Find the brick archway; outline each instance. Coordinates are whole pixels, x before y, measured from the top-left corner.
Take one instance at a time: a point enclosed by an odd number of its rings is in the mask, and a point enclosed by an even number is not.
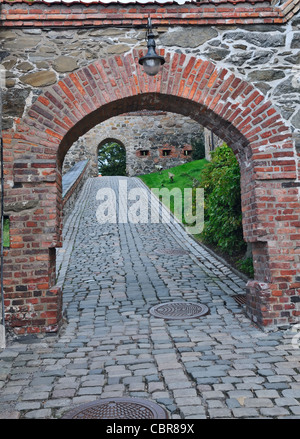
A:
[[[102,59],[70,74],[41,94],[23,119],[18,121],[15,131],[4,133],[6,169],[5,203],[22,202],[22,211],[11,213],[11,248],[6,254],[6,264],[11,267],[11,275],[6,269],[5,288],[5,300],[8,322],[18,332],[39,332],[54,328],[61,321],[61,290],[55,286],[55,247],[61,246],[61,162],[72,143],[100,122],[120,114],[144,109],[169,111],[189,116],[210,129],[230,145],[239,160],[241,171],[243,219],[245,240],[253,243],[255,280],[248,283],[248,314],[261,326],[285,324],[297,321],[300,282],[297,273],[299,269],[299,215],[300,211],[297,160],[291,133],[272,104],[250,84],[208,61],[178,53],[168,53],[162,73],[154,78],[146,77],[141,71],[137,61],[140,53]]]

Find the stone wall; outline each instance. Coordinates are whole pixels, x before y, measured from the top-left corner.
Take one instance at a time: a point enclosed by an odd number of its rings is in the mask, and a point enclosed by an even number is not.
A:
[[[200,138],[203,134],[203,127],[191,119],[177,114],[166,112],[154,112],[144,111],[137,113],[124,115],[111,118],[97,126],[84,136],[79,139],[70,149],[65,157],[63,167],[63,174],[77,162],[86,158],[90,160],[91,175],[98,175],[97,153],[102,144],[112,140],[120,143],[126,149],[126,170],[128,176],[139,175],[157,171],[155,166],[159,165],[166,169],[179,165],[191,160],[192,141]]]
[[[297,130],[300,130],[300,103],[299,99],[300,83],[300,18],[299,13],[287,24],[198,27],[184,27],[178,26],[166,27],[157,25],[155,31],[157,35],[157,46],[180,53],[192,54],[213,61],[216,65],[220,64],[240,77],[252,83],[276,105],[285,120]],[[0,36],[3,41],[1,56],[2,64],[6,69],[6,83],[7,89],[4,94],[3,111],[3,128],[10,128],[29,106],[35,101],[42,90],[62,79],[65,75],[91,63],[94,59],[105,58],[111,55],[129,52],[134,48],[145,48],[145,31],[140,28],[112,28],[78,29],[74,28],[68,29],[22,28],[1,30]]]
[[[299,75],[300,23],[299,0],[290,0],[281,4],[265,0],[246,2],[204,0],[193,4],[137,5],[68,4],[35,2],[31,4],[22,1],[8,2],[1,0],[1,61],[7,71],[3,124],[5,175],[5,207],[20,203],[22,211],[9,210],[11,229],[11,247],[5,252],[4,279],[7,322],[18,334],[57,330],[61,322],[62,296],[60,287],[55,285],[55,248],[62,245],[61,163],[72,144],[98,124],[118,115],[141,110],[162,111],[183,114],[211,130],[231,146],[240,163],[243,218],[245,240],[253,245],[255,279],[248,284],[247,309],[253,320],[261,326],[292,324],[300,320],[295,304],[300,301],[299,257],[300,224],[299,183],[300,128],[299,113]],[[161,74],[154,78],[145,77],[138,63],[138,58],[145,53],[145,26],[149,13],[153,19],[159,53],[167,58]]]
[[[89,176],[89,165],[90,165],[88,160],[85,160],[78,162],[63,176],[62,181],[62,198],[63,210],[62,215],[64,224],[68,217],[71,213],[75,205],[78,196],[85,182]]]
[[[222,145],[223,141],[211,131],[205,128],[204,131],[204,138],[205,154],[205,158],[210,161],[211,159],[211,152],[215,150],[218,146]]]

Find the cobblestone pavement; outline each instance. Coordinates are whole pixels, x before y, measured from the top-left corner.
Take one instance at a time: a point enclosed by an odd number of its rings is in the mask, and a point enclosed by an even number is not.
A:
[[[128,188],[141,187],[139,179],[109,178],[91,178],[86,182],[74,211],[64,226],[65,246],[58,253],[58,281],[63,287],[65,323],[59,334],[40,338],[8,341],[7,349],[0,351],[0,418],[59,418],[67,411],[81,404],[101,398],[135,397],[154,401],[168,410],[171,419],[210,418],[300,418],[300,349],[291,340],[298,340],[297,332],[280,330],[266,333],[253,325],[233,297],[245,292],[243,280],[199,246],[178,224],[98,224],[95,214],[99,203],[96,199],[97,190],[108,185],[117,191],[119,180],[128,182]],[[211,312],[203,317],[181,320],[167,320],[154,317],[148,312],[152,306],[167,301],[188,301],[206,304]]]

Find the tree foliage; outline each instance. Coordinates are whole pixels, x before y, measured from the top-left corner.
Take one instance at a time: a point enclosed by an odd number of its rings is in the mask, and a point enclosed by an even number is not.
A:
[[[212,160],[206,165],[201,174],[199,182],[200,187],[204,187],[205,207],[205,224],[203,232],[203,239],[209,243],[216,245],[221,249],[230,255],[237,252],[245,249],[246,245],[243,239],[240,184],[240,172],[239,165],[235,156],[231,149],[225,143],[212,152]]]
[[[119,144],[115,142],[108,142],[102,146],[99,150],[98,155],[98,169],[100,174],[104,176],[126,176],[126,153],[124,148]]]
[[[201,135],[191,141],[192,147],[192,159],[195,160],[200,160],[204,158],[205,158],[205,145],[204,136],[202,132]]]

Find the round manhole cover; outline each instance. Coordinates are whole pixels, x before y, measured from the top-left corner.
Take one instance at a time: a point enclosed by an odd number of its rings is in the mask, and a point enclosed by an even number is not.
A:
[[[189,254],[189,252],[185,250],[178,248],[180,249],[169,249],[165,248],[167,249],[159,249],[155,250],[155,254],[164,255],[179,255],[177,256]]]
[[[106,399],[94,401],[90,403],[84,404],[70,411],[62,417],[66,419],[168,419],[167,412],[162,407],[152,402],[136,398],[119,398],[117,399]]]
[[[209,308],[205,305],[201,304],[197,304],[189,302],[169,302],[167,303],[163,303],[155,306],[150,309],[150,313],[154,316],[159,318],[168,319],[184,319],[195,318],[203,316],[209,313]]]

